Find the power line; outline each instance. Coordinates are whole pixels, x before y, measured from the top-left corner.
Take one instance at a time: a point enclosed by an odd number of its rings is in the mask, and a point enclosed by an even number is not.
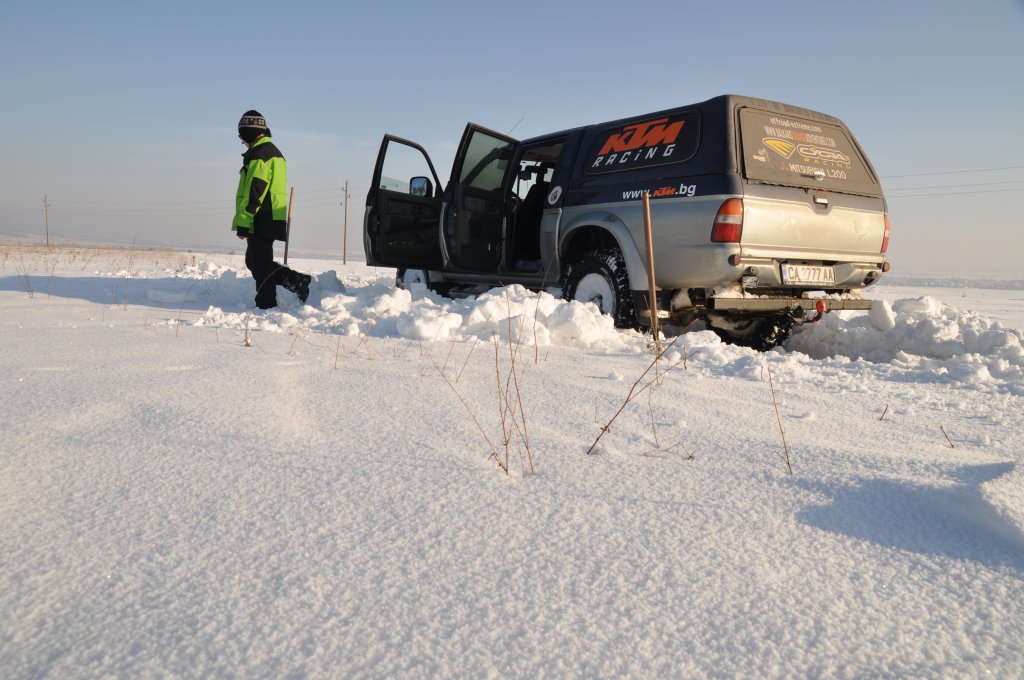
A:
[[[2,210],[4,216],[9,216],[27,214],[41,212],[42,208],[37,205],[32,205],[34,206],[10,210],[6,209],[6,208]]]
[[[1020,169],[1024,168],[1024,164],[1020,166],[1011,166],[970,170],[960,170],[944,171],[924,173],[916,173],[882,176],[881,179],[887,179],[905,177],[912,177],[936,175],[957,174],[1011,170]]]
[[[953,192],[925,193],[921,194],[905,194],[895,195],[887,194],[887,198],[898,199],[898,198],[917,197],[929,196],[934,197],[939,197],[959,195],[995,193],[1020,191],[1024,191],[1024,187],[1019,188],[1001,189],[988,190]]]
[[[76,209],[72,210],[60,208],[51,204],[50,211],[66,219],[72,219],[80,216],[109,218],[114,219],[138,219],[172,217],[216,217],[225,215],[225,211],[177,211],[173,210],[163,211],[140,211],[136,210],[102,211]]]
[[[221,199],[217,200],[195,201],[144,202],[95,202],[68,200],[61,200],[60,204],[90,206],[115,206],[140,207],[170,205],[170,206],[187,205],[204,205],[215,204],[224,205],[233,203],[228,199]]]
[[[71,199],[58,199],[49,203],[51,207],[98,208],[142,208],[166,206],[176,207],[201,206],[223,206],[227,209],[234,209],[234,198],[226,198],[192,201],[140,201],[136,202],[110,201],[86,201]],[[0,205],[0,209],[9,214],[17,211],[30,211],[38,208],[38,199],[29,201],[16,201]],[[336,192],[339,200],[343,198],[345,186],[338,186],[311,190],[303,192],[304,195]],[[368,187],[349,187],[349,192],[357,192],[368,191]],[[326,196],[319,199],[324,200]]]
[[[338,206],[342,204],[342,197],[336,200],[321,200],[309,202],[304,202],[296,201],[296,206],[313,207],[334,206]]]
[[[966,184],[946,185],[934,185],[915,187],[905,187],[889,189],[889,192],[894,191],[919,190],[949,188],[975,187],[978,186],[990,186],[1010,184],[1020,184],[1024,183],[1024,180],[1015,180],[1011,181]]]
[[[335,191],[342,195],[346,189],[343,185],[339,187],[334,187],[323,189],[318,189],[306,191],[303,193],[308,194],[321,193]],[[369,191],[368,187],[353,187],[351,185],[348,189],[349,192],[356,191]]]
[[[38,199],[31,199],[33,200],[15,202],[13,203],[7,204],[8,207],[27,206],[31,205],[34,206],[38,205]]]

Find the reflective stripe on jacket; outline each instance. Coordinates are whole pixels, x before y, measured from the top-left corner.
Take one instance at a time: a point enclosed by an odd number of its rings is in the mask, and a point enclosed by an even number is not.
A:
[[[285,240],[287,212],[287,165],[284,157],[268,136],[259,139],[245,152],[236,197],[236,209],[231,230],[243,227],[261,236],[278,240]]]

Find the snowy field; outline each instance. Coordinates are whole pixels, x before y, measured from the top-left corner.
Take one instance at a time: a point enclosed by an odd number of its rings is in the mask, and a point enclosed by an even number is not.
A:
[[[340,261],[295,260],[291,266],[316,274],[308,306],[279,289],[280,308],[266,313],[249,307],[254,288],[240,256],[67,247],[51,250],[0,244],[0,518],[0,666],[4,678],[865,677],[1023,677],[1024,667],[1024,291],[880,286],[872,313],[835,313],[796,332],[785,347],[763,354],[723,344],[708,330],[679,334],[655,368],[644,336],[615,329],[591,307],[511,288],[458,302],[393,288],[393,272]]]

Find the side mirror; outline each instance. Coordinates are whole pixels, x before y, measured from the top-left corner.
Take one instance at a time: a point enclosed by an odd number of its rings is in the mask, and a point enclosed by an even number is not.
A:
[[[428,177],[418,176],[411,178],[409,185],[409,192],[412,196],[429,197],[433,197],[433,188],[432,183]]]

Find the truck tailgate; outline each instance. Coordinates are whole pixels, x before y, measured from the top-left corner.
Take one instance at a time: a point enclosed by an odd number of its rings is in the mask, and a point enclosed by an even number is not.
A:
[[[766,255],[770,253],[775,257],[811,258],[827,261],[846,261],[879,258],[885,231],[884,203],[881,199],[824,192],[813,194],[797,188],[760,186],[756,188],[756,196],[744,196],[744,216],[740,246],[745,251],[757,251]]]

